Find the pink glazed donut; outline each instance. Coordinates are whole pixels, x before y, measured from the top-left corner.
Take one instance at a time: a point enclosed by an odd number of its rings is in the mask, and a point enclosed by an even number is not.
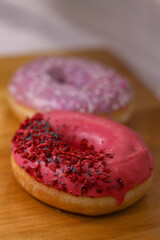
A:
[[[24,118],[26,115],[31,116],[37,111],[42,113],[53,110],[69,110],[96,114],[104,116],[109,116],[115,119],[123,122],[129,118],[132,108],[132,100],[133,96],[131,88],[128,82],[114,70],[107,66],[90,60],[75,58],[56,57],[54,58],[47,58],[39,59],[20,68],[15,74],[9,84],[9,94],[10,104],[13,110],[20,118]]]
[[[19,183],[32,195],[38,199],[50,205],[64,210],[87,215],[98,215],[120,210],[125,208],[134,203],[144,195],[150,184],[152,179],[154,165],[151,153],[139,135],[129,128],[111,120],[98,116],[67,111],[53,111],[43,115],[38,113],[30,119],[23,121],[13,138],[12,143],[12,163],[14,174]]]

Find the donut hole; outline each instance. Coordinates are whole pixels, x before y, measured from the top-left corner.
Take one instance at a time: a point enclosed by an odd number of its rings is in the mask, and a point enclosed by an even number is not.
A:
[[[66,80],[63,72],[61,71],[63,70],[57,69],[50,69],[49,71],[48,69],[48,74],[54,82],[57,82],[59,84],[66,84]]]
[[[90,85],[93,81],[90,75],[90,74],[85,71],[81,69],[79,69],[79,67],[74,66],[74,68],[69,71],[67,69],[63,69],[59,67],[53,67],[47,70],[47,73],[51,79],[52,82],[55,82],[59,84],[64,84],[69,85],[77,89],[78,88],[80,88],[88,84]]]
[[[102,135],[100,134],[93,134],[92,129],[90,133],[90,127],[84,126],[83,124],[79,126],[75,124],[69,125],[71,124],[67,124],[66,123],[65,128],[63,124],[58,126],[57,130],[56,128],[57,135],[58,133],[67,144],[79,149],[81,149],[81,145],[83,140],[86,140],[88,146],[92,146],[93,144],[94,150],[98,151],[105,148],[105,141]]]

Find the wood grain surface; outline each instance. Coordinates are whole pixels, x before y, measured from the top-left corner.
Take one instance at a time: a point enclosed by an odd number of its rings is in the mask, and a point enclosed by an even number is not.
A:
[[[12,136],[20,123],[10,111],[7,101],[7,94],[6,87],[9,80],[16,69],[23,64],[38,56],[27,56],[0,58],[0,239],[22,240],[23,239],[31,240],[36,239],[40,240],[45,239],[49,240],[52,239],[84,239],[88,240],[93,239],[105,239],[122,240],[143,239],[147,240],[160,239],[160,105],[157,99],[142,85],[134,74],[130,71],[118,60],[108,52],[100,50],[101,51],[91,51],[69,52],[56,53],[38,54],[39,56],[46,55],[68,55],[83,56],[88,58],[95,59],[115,67],[130,80],[135,90],[135,109],[132,117],[128,124],[132,128],[139,132],[142,136],[144,140],[150,148],[155,158],[155,176],[151,187],[145,196],[137,203],[133,206],[120,212],[98,217],[88,217],[65,212],[46,205],[35,199],[26,192],[22,188],[16,181],[13,176],[10,163],[10,144]]]

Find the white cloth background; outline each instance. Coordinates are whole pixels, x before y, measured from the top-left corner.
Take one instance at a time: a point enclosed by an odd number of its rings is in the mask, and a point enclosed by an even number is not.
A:
[[[141,76],[145,84],[160,98],[160,0],[81,0],[26,0],[0,0],[0,56],[15,54],[19,54],[47,50],[62,49],[103,47],[108,48],[117,53],[135,72]]]

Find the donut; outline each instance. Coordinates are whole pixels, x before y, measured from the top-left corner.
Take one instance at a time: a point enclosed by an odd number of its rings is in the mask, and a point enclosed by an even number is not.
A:
[[[112,120],[98,116],[89,114],[84,114],[77,112],[55,110],[44,114],[38,113],[31,118],[28,118],[21,123],[12,140],[12,155],[11,159],[14,175],[23,188],[36,198],[50,205],[63,210],[86,215],[100,215],[123,209],[133,204],[143,196],[150,185],[152,179],[154,166],[152,154],[151,153],[141,138],[137,133],[125,126]]]
[[[109,116],[114,119],[123,122],[127,121],[132,111],[133,99],[133,93],[129,83],[113,69],[108,66],[89,60],[77,58],[54,57],[56,58],[45,58],[36,60],[20,68],[15,74],[11,80],[8,87],[9,97],[9,102],[14,113],[21,119],[23,119],[27,116],[31,117],[37,112],[43,113],[54,110],[65,110],[76,111],[86,113],[92,113],[106,117]]]

